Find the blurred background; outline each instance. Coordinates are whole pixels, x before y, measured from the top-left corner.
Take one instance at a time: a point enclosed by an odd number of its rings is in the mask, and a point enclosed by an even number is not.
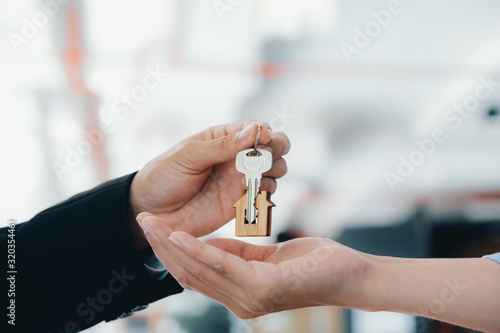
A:
[[[496,0],[389,1],[371,0],[248,0],[50,1],[0,1],[0,144],[2,153],[1,220],[27,220],[42,209],[107,180],[134,171],[178,141],[212,125],[254,118],[269,122],[275,131],[287,132],[293,148],[287,159],[289,171],[274,196],[272,237],[247,241],[264,244],[302,236],[326,236],[368,253],[409,257],[472,257],[500,251],[500,5]],[[283,312],[248,321],[238,319],[216,303],[189,291],[160,301],[126,319],[90,328],[89,333],[135,332],[229,332],[233,333],[330,332],[362,333],[463,332],[467,330],[409,316],[389,313],[369,313],[326,307]],[[211,236],[233,237],[234,221]]]

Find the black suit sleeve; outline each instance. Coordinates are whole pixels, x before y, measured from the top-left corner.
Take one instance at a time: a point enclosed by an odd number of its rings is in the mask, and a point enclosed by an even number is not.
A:
[[[2,315],[0,327],[8,327],[1,332],[76,332],[94,325],[104,320],[108,321],[128,315],[154,301],[183,290],[169,274],[159,282],[148,273],[137,251],[130,228],[127,213],[128,192],[134,173],[105,183],[91,190],[79,194],[38,214],[29,221],[16,226],[15,233],[16,256],[15,301],[15,326],[8,324],[9,317]],[[3,255],[3,271],[7,273],[7,228],[2,228],[0,232],[1,247]],[[5,309],[9,304],[5,300],[1,307]],[[1,293],[7,293],[8,285]]]

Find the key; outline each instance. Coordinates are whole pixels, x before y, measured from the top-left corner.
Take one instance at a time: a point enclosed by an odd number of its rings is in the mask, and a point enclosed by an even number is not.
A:
[[[258,213],[256,205],[256,201],[259,191],[262,174],[270,170],[272,166],[272,154],[268,151],[254,148],[241,151],[236,157],[236,169],[240,172],[245,174],[246,182],[248,188],[247,191],[247,200],[245,215],[246,223],[252,224],[257,223],[257,215]]]
[[[257,149],[259,142],[261,126],[259,123],[256,139],[253,149],[244,150],[238,153],[236,159],[236,169],[245,174],[247,189],[247,193],[237,201],[233,207],[236,208],[236,236],[270,236],[271,214],[271,208],[275,206],[270,199],[270,193],[265,191],[260,192],[260,182],[263,174],[271,169],[273,160],[271,153],[265,150]]]

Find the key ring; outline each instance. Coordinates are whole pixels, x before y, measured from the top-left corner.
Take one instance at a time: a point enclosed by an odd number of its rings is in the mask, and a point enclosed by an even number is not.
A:
[[[260,136],[261,126],[262,126],[259,122],[258,127],[258,131],[256,137],[256,138],[253,149],[252,155],[258,155],[257,151],[257,147],[259,143],[260,137]]]

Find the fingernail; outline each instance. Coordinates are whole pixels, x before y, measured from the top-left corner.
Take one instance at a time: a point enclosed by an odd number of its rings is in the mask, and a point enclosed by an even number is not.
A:
[[[247,139],[253,130],[253,129],[255,126],[255,124],[250,124],[252,125],[249,125],[242,130],[239,135],[238,138],[240,141],[243,141]]]
[[[184,245],[182,241],[178,238],[174,235],[176,234],[172,234],[168,239],[174,244],[178,247],[181,247],[179,248],[184,249]]]
[[[273,132],[271,128],[269,128],[268,131],[272,139],[273,135]]]
[[[147,217],[138,222],[140,223],[139,224],[143,230],[145,234],[149,233],[152,236],[158,241],[158,236],[157,238],[156,232],[154,228],[151,223],[148,222],[148,217]]]
[[[141,224],[144,218],[143,214],[142,216],[143,213],[141,213],[136,216],[136,220],[137,220],[139,224]]]

